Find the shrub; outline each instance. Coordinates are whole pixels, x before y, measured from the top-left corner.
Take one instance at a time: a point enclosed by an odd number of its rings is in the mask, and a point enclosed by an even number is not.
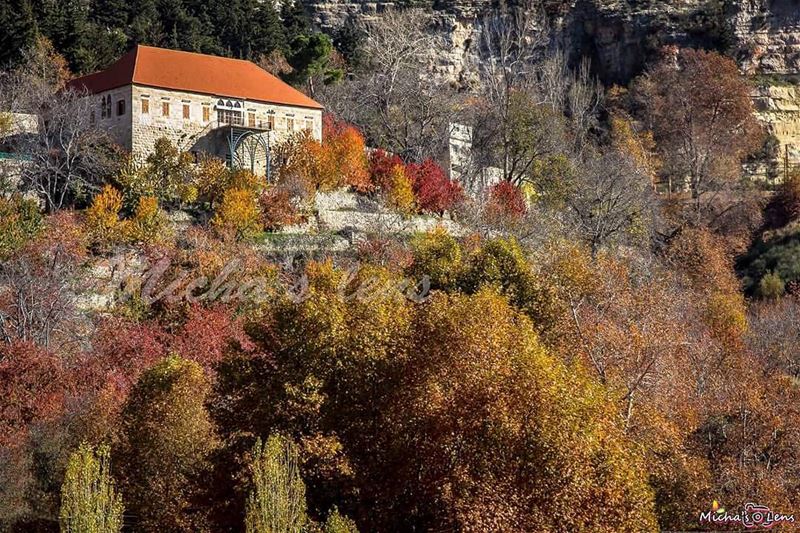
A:
[[[743,284],[746,293],[751,295],[758,293],[760,280],[771,272],[778,276],[785,284],[790,286],[800,280],[800,234],[795,228],[785,234],[777,235],[773,238],[766,241],[757,241],[749,251],[738,260],[737,266],[743,278]]]
[[[246,189],[230,189],[225,192],[221,203],[212,220],[212,224],[225,236],[240,240],[252,237],[258,233],[261,227],[261,215],[254,192]]]
[[[396,166],[404,166],[403,161],[396,155],[388,153],[380,148],[372,152],[369,162],[369,167],[370,179],[373,187],[385,191],[391,190],[393,184],[393,172]]]
[[[412,185],[406,174],[404,167],[400,165],[396,165],[392,169],[388,177],[389,183],[389,187],[386,193],[386,201],[389,206],[406,215],[414,214],[416,206],[414,193]]]
[[[34,200],[23,199],[20,195],[15,195],[9,198],[0,197],[0,259],[8,258],[14,252],[39,234],[43,227],[43,219],[37,204]]]
[[[270,231],[278,230],[287,225],[291,225],[300,222],[301,217],[293,203],[290,193],[285,187],[277,186],[269,189],[262,194],[259,199],[259,205],[261,212],[262,220],[262,224],[265,230]]]
[[[168,234],[168,220],[159,207],[157,198],[150,196],[140,196],[137,201],[132,219],[120,219],[120,212],[122,208],[123,200],[121,193],[108,184],[99,195],[95,197],[91,206],[85,212],[85,224],[92,244],[101,249],[106,249],[111,246],[134,241],[146,243],[158,242],[166,238]]]
[[[410,241],[413,257],[413,262],[407,273],[417,282],[421,281],[424,276],[429,276],[431,289],[452,289],[456,284],[462,273],[463,266],[461,248],[457,240],[442,228],[437,228],[431,231],[415,235]]]
[[[150,196],[142,196],[139,199],[129,226],[129,238],[136,241],[148,243],[157,242],[166,238],[169,232],[168,227],[169,222],[163,212],[159,207],[157,198]]]
[[[432,160],[428,159],[419,164],[410,164],[406,166],[406,173],[411,181],[418,205],[422,211],[441,214],[451,209],[463,200],[463,191],[459,184],[447,178],[442,168]]]
[[[110,185],[106,185],[100,193],[94,197],[92,204],[85,212],[85,222],[90,240],[93,245],[104,248],[125,242],[129,230],[127,222],[120,219],[119,215],[122,208],[123,199],[120,191]]]
[[[329,514],[323,527],[323,533],[358,533],[358,530],[353,520],[341,515],[336,507],[334,507]]]
[[[60,524],[62,533],[119,533],[122,528],[123,505],[110,474],[110,455],[108,447],[100,447],[96,451],[84,443],[70,458],[67,467],[61,494]]]
[[[490,220],[497,222],[509,221],[512,222],[517,222],[524,216],[527,211],[527,206],[521,190],[517,187],[506,181],[502,181],[490,187],[486,209],[486,213]]]
[[[771,299],[776,299],[783,295],[785,291],[785,285],[779,274],[770,271],[761,278],[758,289],[758,293],[762,298]]]

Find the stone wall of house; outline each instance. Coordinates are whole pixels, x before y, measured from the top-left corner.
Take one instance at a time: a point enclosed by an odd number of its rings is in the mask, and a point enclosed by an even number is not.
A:
[[[134,85],[124,87],[93,95],[96,102],[95,121],[112,135],[113,139],[141,161],[151,152],[158,138],[166,137],[181,150],[196,153],[207,153],[223,159],[228,158],[230,129],[220,126],[217,113],[218,100],[233,101],[238,99]],[[266,128],[271,117],[272,131],[260,133],[242,142],[237,150],[237,164],[246,169],[252,167],[257,174],[264,175],[266,171],[266,143],[273,147],[294,133],[308,128],[315,139],[322,140],[322,110],[238,100],[242,106],[244,127],[251,124]],[[110,116],[103,112],[102,105],[111,96],[111,111]]]
[[[91,96],[95,103],[92,113],[97,124],[107,131],[118,144],[127,150],[131,151],[132,143],[131,110],[132,90],[131,86],[125,86],[96,94]],[[110,98],[110,105],[104,110],[104,103]]]
[[[134,85],[132,89],[132,122],[133,138],[131,151],[139,158],[151,152],[157,139],[166,137],[182,150],[198,154],[207,153],[225,159],[229,153],[230,129],[222,126],[218,119],[217,106],[219,101],[237,101],[237,99]],[[272,130],[254,135],[241,143],[237,151],[238,166],[252,169],[261,176],[266,172],[266,158],[265,143],[273,147],[295,133],[309,128],[314,138],[320,140],[322,136],[322,110],[238,100],[241,104],[244,126],[253,125],[263,128],[267,127],[271,120]]]

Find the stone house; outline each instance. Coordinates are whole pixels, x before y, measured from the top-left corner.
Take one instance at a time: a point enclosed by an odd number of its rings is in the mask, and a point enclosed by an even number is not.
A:
[[[124,148],[141,161],[151,152],[157,139],[165,136],[181,150],[191,152],[196,158],[205,153],[224,159],[233,167],[250,169],[258,175],[269,175],[273,162],[270,157],[271,147],[297,132],[307,130],[318,141],[322,136],[322,106],[310,98],[249,61],[139,45],[105,70],[72,80],[68,88],[87,92],[96,102],[91,116]]]

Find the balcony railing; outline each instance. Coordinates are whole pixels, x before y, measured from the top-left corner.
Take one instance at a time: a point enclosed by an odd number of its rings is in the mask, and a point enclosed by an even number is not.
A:
[[[224,115],[219,117],[217,122],[219,127],[231,126],[244,128],[255,129],[266,131],[274,129],[273,127],[273,123],[267,120],[252,120],[248,117],[244,117],[237,115]]]

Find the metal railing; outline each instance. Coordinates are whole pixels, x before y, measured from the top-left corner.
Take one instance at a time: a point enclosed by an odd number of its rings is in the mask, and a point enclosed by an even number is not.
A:
[[[248,117],[246,118],[242,116],[228,115],[220,118],[217,122],[219,127],[230,126],[254,129],[269,131],[274,129],[272,121],[264,120],[252,120]]]

